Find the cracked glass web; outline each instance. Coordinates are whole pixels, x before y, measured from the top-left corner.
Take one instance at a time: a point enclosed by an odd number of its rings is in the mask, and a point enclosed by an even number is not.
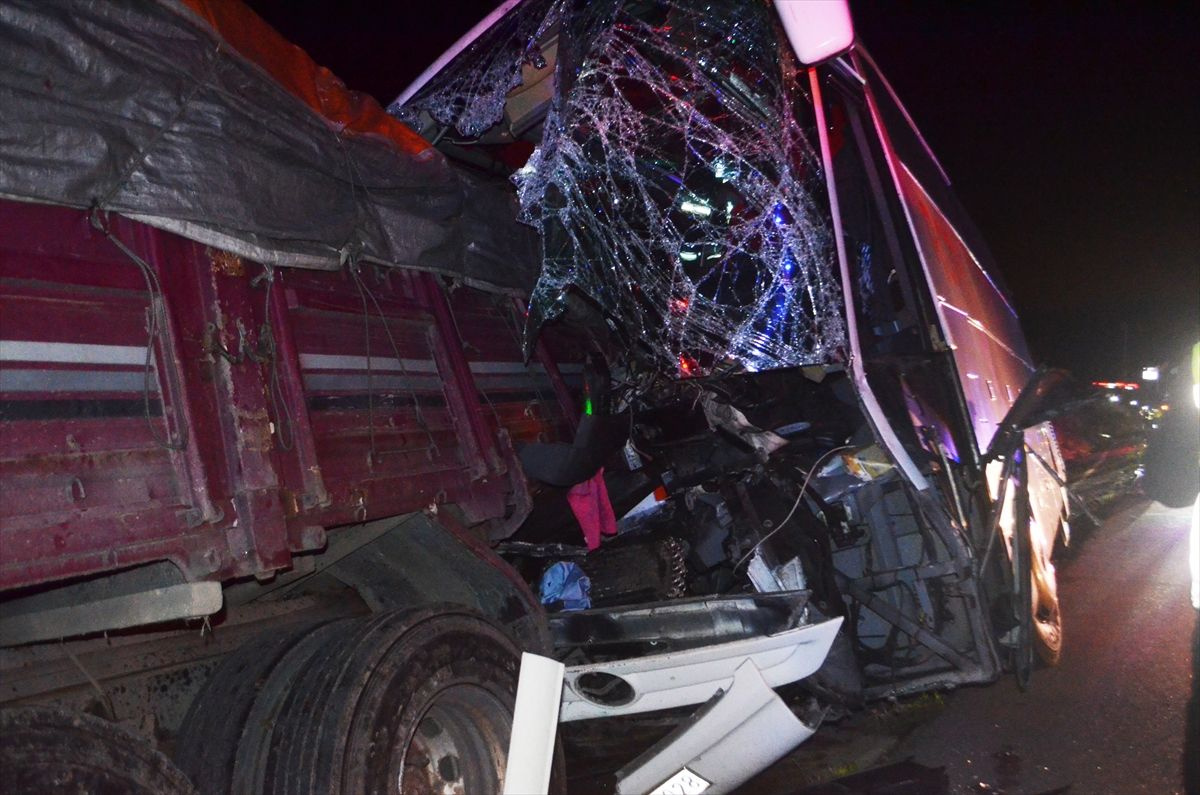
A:
[[[567,47],[560,43],[559,76],[573,76],[546,125],[542,145],[516,177],[525,219],[542,231],[546,258],[530,306],[531,329],[560,315],[568,290],[576,289],[601,307],[633,348],[670,372],[686,375],[820,363],[836,358],[845,336],[840,292],[833,276],[834,251],[810,106],[780,44],[780,35],[768,5],[736,2],[592,3],[570,21]]]
[[[456,130],[458,134],[468,138],[477,137],[502,119],[507,92],[521,83],[521,66],[527,62],[540,69],[545,63],[536,45],[546,31],[557,22],[563,0],[528,0],[506,15],[472,42],[455,59],[451,67],[438,73],[404,104],[393,103],[388,109],[390,113],[419,129],[421,112],[425,112],[439,124]]]
[[[520,80],[520,65],[538,52],[533,44],[558,24],[557,92],[538,148],[514,177],[524,220],[540,231],[545,257],[530,302],[527,342],[564,311],[572,292],[595,304],[633,355],[670,374],[689,376],[824,363],[839,360],[846,339],[826,194],[806,76],[796,68],[770,5],[737,1],[625,2],[610,0],[570,4],[533,0],[522,5],[482,38],[400,112],[407,115],[424,110],[440,122],[475,136],[502,118],[504,94]]]

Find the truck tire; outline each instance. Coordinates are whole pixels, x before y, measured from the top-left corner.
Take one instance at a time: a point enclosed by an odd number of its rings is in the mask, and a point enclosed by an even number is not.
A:
[[[313,622],[286,632],[266,633],[251,640],[227,656],[215,670],[194,699],[182,723],[175,747],[174,761],[194,783],[199,795],[226,795],[230,793],[258,791],[255,781],[261,782],[261,761],[270,742],[275,717],[293,683],[314,653],[331,637],[350,629],[351,620]]]
[[[323,646],[288,695],[275,730],[262,791],[284,795],[364,795],[371,792],[403,795],[438,792],[496,793],[501,792],[520,662],[520,652],[503,630],[480,615],[452,606],[384,613],[359,623],[349,634]],[[552,789],[559,792],[563,779],[560,752],[556,757],[557,777]]]
[[[0,780],[4,792],[13,795],[41,795],[46,792],[67,795],[184,795],[195,792],[186,776],[144,738],[131,734],[113,723],[88,715],[50,707],[36,706],[0,709]]]

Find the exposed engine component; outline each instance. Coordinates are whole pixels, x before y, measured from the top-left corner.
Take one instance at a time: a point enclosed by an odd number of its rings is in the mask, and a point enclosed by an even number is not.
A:
[[[980,660],[991,653],[973,604],[987,598],[974,578],[962,520],[962,494],[972,493],[945,456],[918,459],[937,488],[916,492],[877,442],[853,398],[841,367],[776,371],[716,379],[673,381],[635,378],[624,372],[614,374],[611,405],[627,417],[625,449],[636,452],[635,469],[613,439],[607,440],[606,472],[636,474],[645,485],[633,498],[643,497],[657,481],[659,490],[634,510],[621,506],[620,534],[589,555],[577,546],[559,546],[558,553],[581,567],[591,579],[594,608],[689,596],[808,591],[814,615],[844,617],[843,639],[812,686],[829,700],[846,703],[937,682],[949,684],[979,676]],[[528,555],[517,541],[509,551]],[[555,548],[540,544],[543,554],[553,554]],[[561,499],[550,491],[540,499]]]

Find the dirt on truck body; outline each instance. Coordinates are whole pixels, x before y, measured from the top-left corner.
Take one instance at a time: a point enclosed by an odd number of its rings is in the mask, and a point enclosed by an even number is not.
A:
[[[1063,641],[1050,552],[1067,527],[1060,457],[1049,424],[1061,376],[1034,369],[1011,301],[940,168],[864,48],[850,40],[806,62],[805,33],[821,22],[793,4],[528,1],[500,6],[386,110],[350,91],[241,5],[195,0],[80,7],[29,0],[0,8],[0,440],[0,703],[6,727],[0,756],[32,791],[57,775],[159,792],[500,792],[523,650],[562,661],[561,723],[702,707],[661,744],[616,773],[616,791],[729,791],[812,735],[824,707],[1029,673],[1035,653],[1054,663]],[[787,707],[774,688],[800,681],[807,701]],[[551,790],[565,786],[561,752],[549,764]]]

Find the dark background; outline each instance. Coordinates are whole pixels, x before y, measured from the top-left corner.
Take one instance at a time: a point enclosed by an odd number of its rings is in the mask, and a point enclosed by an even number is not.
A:
[[[858,34],[895,87],[950,176],[961,199],[984,234],[1014,295],[1036,358],[1096,378],[1134,378],[1143,366],[1179,358],[1200,336],[1200,3],[1109,2],[1073,3],[896,1],[878,3],[850,0]],[[263,17],[354,87],[387,103],[496,3],[467,0],[416,3],[399,0],[248,0]]]

